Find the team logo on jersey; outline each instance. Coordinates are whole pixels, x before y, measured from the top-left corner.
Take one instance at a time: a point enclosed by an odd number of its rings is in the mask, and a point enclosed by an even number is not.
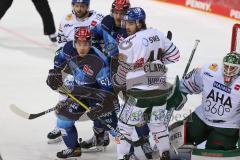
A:
[[[72,18],[72,14],[68,14],[66,17],[66,21],[68,21],[72,20],[73,16]]]
[[[89,65],[84,65],[83,68],[83,72],[90,76],[93,76],[94,72],[93,74],[93,70],[91,70]]]
[[[215,72],[219,69],[217,67],[219,66],[216,64],[212,64],[213,65],[209,66],[209,69]]]
[[[90,25],[95,27],[97,24],[97,22],[96,21],[92,21],[91,23],[92,24]]]
[[[133,70],[134,69],[136,69],[142,67],[144,64],[144,58],[141,58],[137,60],[134,64]]]
[[[132,41],[131,43],[132,39],[134,39],[136,36],[136,34],[133,35],[129,38],[123,41],[119,44],[119,48],[123,50],[126,50],[132,47],[133,45]]]
[[[96,19],[101,21],[104,17],[103,15],[98,13],[96,16]]]
[[[211,100],[213,102],[220,103],[225,107],[229,106],[227,107],[232,108],[232,104],[231,101],[232,101],[230,96],[226,96],[226,95],[219,92],[215,92],[214,89],[212,89],[209,94],[208,94],[206,98],[209,100]],[[228,110],[224,109],[226,110],[224,111],[230,111]]]
[[[74,25],[72,24],[66,24],[65,23],[64,28],[71,27]]]
[[[213,86],[213,87],[223,91],[227,93],[231,93],[231,88],[230,88],[227,86],[218,82],[214,81]],[[239,87],[240,87],[240,86],[239,85]]]
[[[236,84],[234,87],[235,90],[240,91],[240,84]]]
[[[122,53],[119,53],[118,56],[118,60],[121,61],[126,61],[127,57],[127,56]]]
[[[144,38],[142,40],[143,45],[147,47],[149,44],[149,43],[148,39]]]
[[[160,41],[160,37],[159,39],[158,35],[154,35],[154,36],[148,38],[150,42],[151,43]]]

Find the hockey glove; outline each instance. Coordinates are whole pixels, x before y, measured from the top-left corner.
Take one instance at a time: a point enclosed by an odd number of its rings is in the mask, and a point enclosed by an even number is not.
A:
[[[180,83],[178,75],[176,78],[175,85],[173,87],[172,94],[168,97],[167,102],[166,109],[169,110],[172,108],[174,108],[176,110],[181,110],[185,103],[186,103],[187,99],[187,93],[184,93],[180,91]]]
[[[131,70],[131,65],[125,62],[121,61],[119,61],[119,65],[117,71],[117,72],[113,77],[113,81],[114,85],[118,86],[122,86],[126,84],[126,77],[127,73]]]
[[[61,71],[60,71],[56,69],[50,69],[49,72],[46,82],[49,87],[54,90],[55,90],[59,89],[57,88],[63,85],[62,78],[62,76]]]

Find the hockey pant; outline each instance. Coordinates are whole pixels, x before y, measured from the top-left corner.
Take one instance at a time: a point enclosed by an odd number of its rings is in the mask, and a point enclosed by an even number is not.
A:
[[[236,144],[238,140],[239,136],[239,129],[229,128],[221,128],[210,126],[204,123],[198,116],[195,112],[191,114],[186,118],[187,123],[186,133],[187,131],[187,143],[197,145],[205,141],[206,141],[206,149],[221,150],[233,150],[236,148]]]
[[[164,106],[153,106],[152,109],[150,116],[150,120],[147,124],[152,135],[153,141],[157,147],[161,156],[164,151],[168,151],[170,148],[168,133],[168,131],[163,122],[166,105],[162,105]],[[136,125],[144,121],[143,114],[144,116],[144,111],[148,108],[141,108],[134,106],[124,106],[126,107],[122,108],[119,114],[118,128],[119,128],[121,133],[125,135],[127,138],[132,139],[132,135]],[[126,155],[129,153],[131,146],[129,143],[124,140],[120,140],[117,144],[117,149],[118,159],[123,159],[124,155]]]

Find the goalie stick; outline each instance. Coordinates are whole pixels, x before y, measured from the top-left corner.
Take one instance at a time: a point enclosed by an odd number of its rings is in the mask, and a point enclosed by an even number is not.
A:
[[[193,49],[192,51],[186,67],[185,68],[182,78],[183,77],[187,74],[189,68],[194,55],[196,51],[198,45],[200,41],[201,40],[195,40],[195,44]],[[173,107],[168,111],[167,112],[164,119],[164,124],[167,128],[168,127],[173,113],[174,111],[174,107]]]

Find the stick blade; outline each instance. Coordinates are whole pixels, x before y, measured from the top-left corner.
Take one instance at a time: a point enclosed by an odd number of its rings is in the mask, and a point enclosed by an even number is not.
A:
[[[11,111],[18,115],[19,116],[26,119],[30,119],[30,114],[29,114],[25,112],[15,105],[13,104],[12,103],[9,107]]]

